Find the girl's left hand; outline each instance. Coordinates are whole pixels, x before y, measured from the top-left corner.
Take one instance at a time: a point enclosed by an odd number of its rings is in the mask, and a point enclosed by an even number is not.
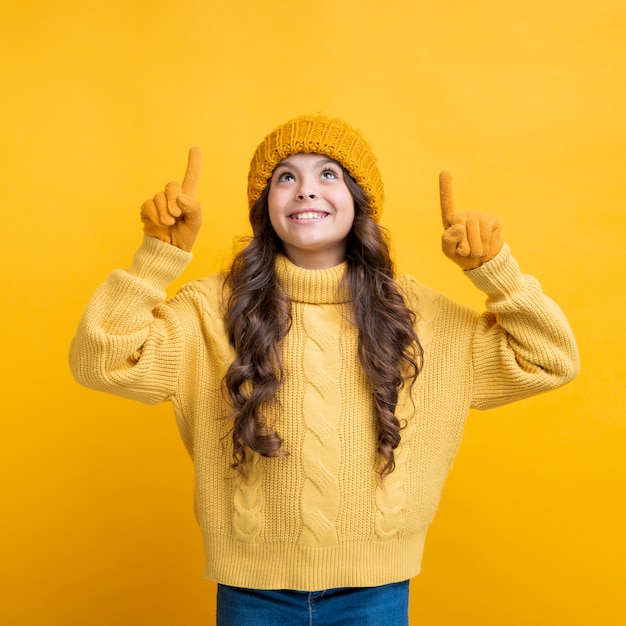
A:
[[[500,222],[496,217],[490,214],[478,212],[456,212],[452,189],[451,173],[447,171],[442,171],[439,178],[442,219],[445,230],[442,236],[442,246],[444,254],[456,263],[464,270],[474,269],[494,258],[503,247],[503,241]]]

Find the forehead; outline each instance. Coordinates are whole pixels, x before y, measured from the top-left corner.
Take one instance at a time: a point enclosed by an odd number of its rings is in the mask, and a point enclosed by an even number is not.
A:
[[[275,170],[282,166],[303,167],[319,167],[329,164],[334,164],[340,167],[338,162],[326,155],[318,153],[297,153],[283,159],[277,164]]]

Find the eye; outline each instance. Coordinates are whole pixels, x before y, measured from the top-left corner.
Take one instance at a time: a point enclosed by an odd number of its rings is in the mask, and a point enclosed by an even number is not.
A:
[[[329,180],[335,179],[339,177],[338,173],[334,170],[330,168],[326,168],[321,174],[321,178]]]
[[[291,182],[295,180],[295,178],[292,173],[291,173],[287,171],[280,174],[279,174],[278,178],[278,182]]]

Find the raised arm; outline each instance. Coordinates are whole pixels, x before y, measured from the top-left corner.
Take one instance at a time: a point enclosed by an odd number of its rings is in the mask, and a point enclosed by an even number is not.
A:
[[[92,296],[83,314],[70,349],[70,368],[77,381],[88,387],[150,403],[166,400],[174,392],[183,352],[180,318],[165,303],[167,286],[180,275],[191,259],[190,252],[201,225],[200,205],[196,197],[200,171],[200,152],[198,148],[191,148],[187,169],[182,185],[171,181],[164,190],[142,205],[141,212],[145,236],[129,270],[114,270]]]

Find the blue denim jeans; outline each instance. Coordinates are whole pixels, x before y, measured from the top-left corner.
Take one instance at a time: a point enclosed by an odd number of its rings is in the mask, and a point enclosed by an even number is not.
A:
[[[379,626],[383,625],[396,626],[408,626],[408,608],[409,582],[405,581],[371,588],[341,588],[310,592],[286,590],[265,590],[238,588],[218,584],[217,601],[217,626],[270,626],[275,625],[298,626]]]

